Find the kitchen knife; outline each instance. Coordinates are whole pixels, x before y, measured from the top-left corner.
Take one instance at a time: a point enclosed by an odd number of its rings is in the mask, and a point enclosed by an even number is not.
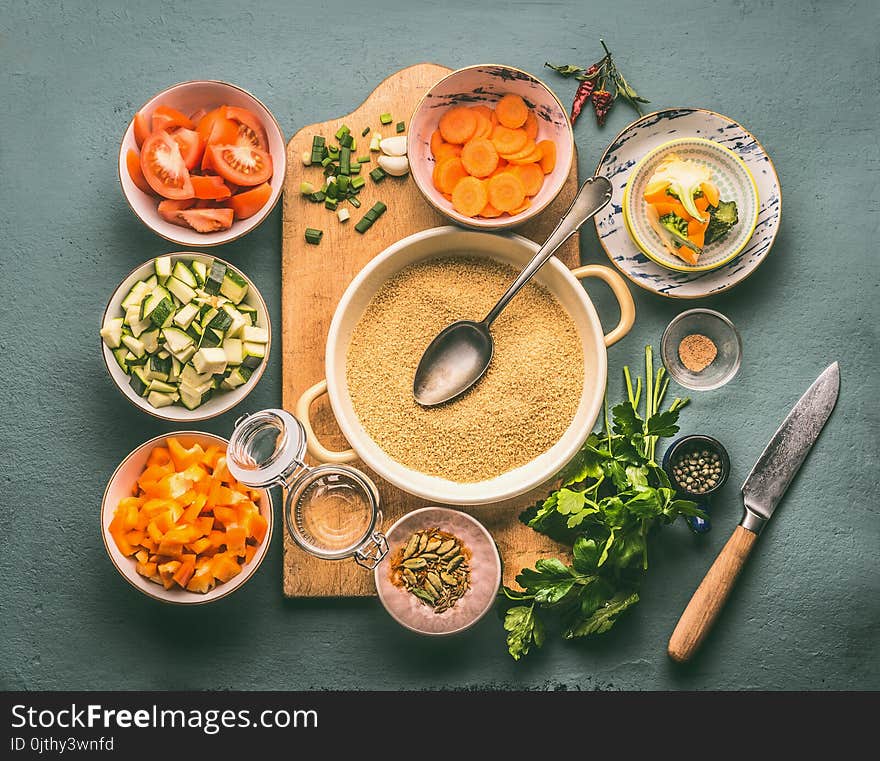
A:
[[[838,362],[834,362],[822,373],[791,410],[762,453],[742,487],[743,500],[745,509],[743,518],[709,570],[688,604],[669,640],[668,653],[674,661],[685,662],[696,652],[718,616],[759,534],[770,518],[829,417],[837,401],[840,383]]]

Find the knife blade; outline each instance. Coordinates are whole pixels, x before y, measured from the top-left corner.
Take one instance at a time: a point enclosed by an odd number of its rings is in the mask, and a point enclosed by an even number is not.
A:
[[[840,381],[838,362],[833,362],[814,382],[789,413],[761,454],[742,486],[742,491],[745,513],[742,524],[744,528],[759,533],[771,516],[831,414],[838,398]]]
[[[681,616],[669,640],[668,653],[673,660],[684,663],[695,653],[711,629],[751,551],[758,536],[776,508],[830,416],[839,395],[839,367],[836,361],[822,373],[793,407],[760,456],[743,485],[744,517],[706,574]]]

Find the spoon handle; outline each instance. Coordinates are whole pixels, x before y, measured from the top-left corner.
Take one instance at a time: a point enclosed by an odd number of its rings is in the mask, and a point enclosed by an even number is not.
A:
[[[568,238],[572,236],[583,224],[605,206],[611,200],[611,184],[605,177],[591,177],[584,182],[568,210],[562,217],[554,230],[532,259],[484,319],[483,324],[488,328],[517,293]]]

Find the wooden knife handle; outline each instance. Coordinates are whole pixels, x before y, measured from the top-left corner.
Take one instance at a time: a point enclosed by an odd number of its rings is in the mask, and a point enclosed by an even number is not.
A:
[[[668,655],[677,662],[687,662],[697,650],[712,627],[726,600],[757,538],[757,534],[738,525],[697,589],[680,618],[669,640]]]

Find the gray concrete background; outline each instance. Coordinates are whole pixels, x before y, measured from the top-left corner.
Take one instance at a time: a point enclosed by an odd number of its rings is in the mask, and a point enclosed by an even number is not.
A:
[[[50,2],[0,0],[0,347],[3,468],[0,519],[0,687],[35,689],[322,688],[817,689],[880,688],[878,573],[877,235],[878,229],[878,4],[868,1],[835,3],[761,0],[619,0],[615,2],[415,2],[370,0],[348,17],[342,4],[287,2]],[[116,180],[117,144],[134,109],[166,85],[192,78],[226,79],[253,91],[273,110],[288,137],[301,126],[349,112],[390,71],[426,59],[454,67],[487,61],[509,63],[541,75],[544,60],[587,63],[599,57],[599,36],[607,40],[628,80],[658,108],[686,105],[711,108],[743,122],[770,151],[782,180],[783,227],[769,259],[747,283],[706,303],[728,314],[742,331],[746,357],[739,378],[719,391],[697,394],[682,417],[683,431],[712,433],[727,444],[735,471],[715,509],[715,531],[700,540],[676,525],[654,539],[642,602],[606,636],[572,644],[550,636],[544,650],[515,665],[506,653],[500,622],[492,615],[467,634],[445,641],[420,639],[396,626],[376,601],[288,601],[282,597],[280,530],[258,575],[230,599],[185,610],[152,602],[122,582],[106,557],[97,525],[101,493],[118,460],[142,441],[174,428],[135,411],[112,386],[98,353],[98,320],[112,288],[136,263],[174,248],[145,229],[127,208]],[[835,358],[841,362],[842,392],[837,410],[750,561],[716,631],[699,657],[686,668],[676,668],[664,655],[668,636],[694,588],[739,518],[738,486],[785,413],[823,368]],[[257,232],[216,252],[241,266],[258,283],[280,327],[280,206]],[[644,343],[657,343],[665,323],[686,305],[635,291],[638,315],[633,333],[609,352],[611,399],[622,394],[621,365],[641,363]],[[635,115],[619,103],[601,131],[588,113],[576,127],[582,174],[590,173],[606,143]],[[280,365],[276,356],[246,408],[280,404]],[[591,228],[582,234],[585,261],[606,261]],[[615,319],[609,296],[592,283],[589,288],[607,325]],[[241,408],[203,426],[226,435]],[[543,72],[567,103],[574,85]]]

